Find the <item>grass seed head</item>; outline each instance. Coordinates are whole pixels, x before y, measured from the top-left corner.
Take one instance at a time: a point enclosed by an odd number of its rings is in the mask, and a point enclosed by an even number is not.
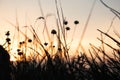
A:
[[[70,27],[66,27],[66,30],[69,31],[70,29]]]
[[[55,29],[54,28],[51,32],[51,34],[56,34],[57,33]]]
[[[22,41],[22,44],[26,43],[24,42],[26,41]]]
[[[10,38],[6,38],[6,42],[10,42],[12,40]]]
[[[28,39],[28,42],[31,43],[33,41],[30,39]]]
[[[19,56],[23,55],[23,52],[18,52],[18,54]]]
[[[49,43],[45,42],[44,45],[47,46],[48,44]]]
[[[55,48],[55,45],[53,45],[53,48]]]
[[[67,23],[69,22],[64,20],[63,23],[65,25],[69,24]]]
[[[60,48],[57,49],[60,51],[62,51],[62,49]]]
[[[20,52],[20,49],[17,49],[17,52]]]
[[[79,22],[80,21],[76,20],[74,22],[75,25],[79,24]]]
[[[19,42],[20,46],[22,43],[23,42]]]
[[[5,35],[8,36],[10,35],[10,31],[7,31]]]

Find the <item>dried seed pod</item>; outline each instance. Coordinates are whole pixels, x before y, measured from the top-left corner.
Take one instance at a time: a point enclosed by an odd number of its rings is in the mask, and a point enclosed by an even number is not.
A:
[[[6,38],[6,42],[10,42],[12,40],[10,38]]]
[[[69,24],[67,23],[69,22],[64,20],[63,23],[65,25]]]
[[[19,56],[23,55],[23,52],[18,52],[18,54]]]
[[[56,34],[57,33],[55,29],[54,28],[51,32],[51,34]]]
[[[28,42],[31,43],[33,41],[30,39],[28,39]]]
[[[74,22],[75,25],[79,24],[79,22],[80,21],[76,20]]]
[[[49,43],[45,42],[44,45],[47,46],[48,44]]]
[[[70,29],[70,27],[66,27],[66,30],[69,31]]]
[[[7,31],[5,35],[8,36],[10,35],[10,31]]]

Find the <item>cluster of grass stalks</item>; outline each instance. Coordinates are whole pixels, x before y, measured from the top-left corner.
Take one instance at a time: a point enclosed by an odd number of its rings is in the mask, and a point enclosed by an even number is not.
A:
[[[53,57],[50,56],[49,53],[46,52],[48,59],[44,59],[46,58],[44,56],[38,63],[36,60],[26,61],[19,61],[13,62],[12,66],[12,70],[13,80],[27,80],[25,79],[34,80],[119,80],[120,78],[120,69],[119,71],[120,65],[120,53],[119,49],[116,49],[111,46],[113,45],[110,45],[103,40],[101,37],[101,39],[97,38],[102,42],[103,45],[101,47],[97,47],[92,44],[90,44],[91,48],[89,51],[89,54],[92,56],[88,57],[85,53],[80,52],[80,54],[73,58],[68,61],[67,62],[65,58],[65,60],[60,57],[62,56],[56,55]],[[113,42],[117,43],[119,47],[119,44],[120,42],[115,39],[111,36],[109,34],[105,33],[98,29],[98,31],[102,34],[106,35],[108,37],[113,40]],[[114,51],[110,53],[113,55],[109,56],[111,54],[106,52],[105,52],[104,47],[105,44],[113,50]],[[103,56],[102,58],[100,54],[104,55]]]
[[[12,68],[12,72],[11,72],[13,80],[28,80],[26,79],[33,80],[69,80],[119,80],[120,78],[120,69],[119,71],[120,65],[120,60],[119,62],[120,57],[120,53],[119,49],[116,49],[111,46],[113,45],[110,45],[102,40],[98,38],[103,44],[108,46],[109,47],[114,51],[112,53],[111,51],[112,56],[108,56],[111,54],[106,52],[105,51],[103,47],[104,46],[102,46],[98,48],[95,46],[91,44],[90,43],[91,49],[89,50],[89,54],[92,56],[88,57],[85,53],[80,53],[78,56],[73,58],[69,61],[67,61],[61,58],[61,56],[57,55],[56,55],[53,57],[50,56],[49,53],[46,52],[48,59],[44,59],[46,58],[44,57],[39,61],[37,61],[34,59],[30,61],[25,60],[21,61],[11,62],[12,63],[11,68]],[[113,42],[117,43],[119,45],[120,42],[116,40],[108,34],[101,31],[102,30],[97,30],[99,31],[103,34],[107,36],[108,37],[113,40]],[[102,58],[100,55],[101,53],[103,56]]]
[[[15,61],[11,61],[11,76],[12,80],[120,80],[120,53],[119,49],[114,48],[113,46],[108,43],[104,42],[103,35],[109,38],[115,42],[119,48],[120,46],[120,42],[113,37],[106,33],[98,29],[98,30],[101,34],[101,38],[97,39],[101,41],[102,46],[98,47],[97,47],[92,44],[90,44],[91,48],[88,53],[85,52],[84,49],[81,44],[90,19],[91,14],[95,4],[95,2],[94,2],[87,20],[81,37],[80,42],[77,49],[79,49],[81,47],[83,51],[79,51],[77,50],[76,53],[80,53],[78,55],[72,58],[70,58],[69,52],[69,48],[68,43],[66,39],[68,34],[68,31],[71,30],[71,27],[68,27],[68,22],[64,17],[62,7],[60,3],[60,11],[57,0],[55,0],[57,16],[56,21],[56,29],[52,29],[50,32],[48,29],[46,16],[45,17],[41,7],[41,3],[40,5],[39,3],[42,14],[42,16],[37,18],[36,21],[37,23],[37,20],[43,20],[44,22],[44,26],[43,33],[44,43],[41,42],[43,42],[39,36],[35,28],[33,27],[36,27],[31,25],[29,26],[25,26],[26,28],[25,32],[24,32],[20,30],[17,18],[16,19],[16,25],[14,25],[10,22],[8,21],[9,23],[15,27],[18,33],[17,38],[18,36],[18,48],[16,51],[17,56],[13,55],[17,60]],[[3,45],[8,51],[11,56],[11,49],[12,41],[10,38],[10,33],[9,31],[5,34],[6,36],[6,41]],[[104,45],[108,46],[114,52],[109,53],[105,52]],[[109,6],[108,8],[119,18],[119,13],[111,8]],[[27,31],[31,31],[30,32],[33,36],[33,38],[29,38],[27,34]],[[73,31],[73,35],[70,41],[72,43],[76,28],[76,26]],[[74,24],[75,26],[79,25],[79,21],[75,19]],[[24,41],[20,41],[19,36],[22,35],[25,39]],[[54,42],[58,43],[56,44],[58,45],[54,45]],[[90,54],[89,58],[86,54]],[[60,15],[61,16],[63,17],[61,19]],[[51,36],[53,37],[51,39],[50,35]],[[119,35],[116,36],[120,37]],[[111,56],[108,55],[111,54]],[[102,57],[100,56],[103,55]]]

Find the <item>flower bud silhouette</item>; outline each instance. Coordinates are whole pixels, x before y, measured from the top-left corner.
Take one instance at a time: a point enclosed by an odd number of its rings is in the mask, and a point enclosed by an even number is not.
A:
[[[74,24],[78,25],[76,24],[79,24],[79,22],[80,21],[76,20],[75,19]]]
[[[51,34],[56,34],[57,33],[56,30],[53,29],[51,32]]]

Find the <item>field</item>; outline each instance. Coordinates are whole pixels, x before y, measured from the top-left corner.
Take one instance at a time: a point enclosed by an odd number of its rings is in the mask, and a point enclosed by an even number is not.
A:
[[[10,36],[12,32],[8,31],[5,34],[6,39],[4,44],[0,46],[0,80],[120,80],[120,43],[119,41],[120,37],[119,33],[115,32],[114,32],[117,38],[117,39],[112,36],[108,33],[111,27],[105,32],[99,29],[96,30],[100,33],[100,37],[96,38],[101,42],[101,46],[94,46],[96,45],[90,43],[90,50],[89,48],[87,52],[83,46],[82,43],[87,27],[88,23],[89,23],[93,8],[94,8],[95,3],[93,3],[93,4],[88,17],[79,42],[75,52],[76,55],[71,57],[70,55],[71,51],[70,50],[71,46],[68,44],[71,44],[74,39],[76,28],[79,24],[79,21],[77,20],[74,21],[74,25],[75,27],[72,34],[71,39],[72,40],[67,40],[69,34],[68,33],[71,29],[71,27],[66,26],[70,23],[64,18],[64,16],[61,4],[59,9],[58,5],[57,0],[55,0],[56,4],[56,10],[57,14],[56,23],[57,25],[55,29],[52,29],[49,33],[48,27],[46,24],[46,18],[43,16],[36,18],[36,23],[39,19],[44,21],[43,36],[44,37],[40,38],[39,35],[33,25],[29,26],[25,26],[26,29],[24,33],[21,29],[19,29],[19,24],[13,25],[16,28],[18,36],[17,35],[18,40],[17,45],[18,43],[18,47],[15,54],[12,54],[11,50],[12,44],[12,40]],[[115,18],[118,18],[120,21],[120,12],[119,12],[114,9],[110,7],[101,0],[100,0],[102,4],[112,12],[115,16],[111,22],[111,26]],[[105,38],[109,38],[112,42],[116,44],[117,48],[107,42],[105,42]],[[20,35],[21,35],[26,39],[23,41],[19,41]],[[33,38],[28,37],[27,32],[28,31],[32,34]],[[14,61],[10,60],[10,56],[14,57]],[[111,52],[106,51],[106,47],[108,47]],[[13,24],[9,22],[11,21],[6,21],[9,23],[12,25]],[[40,7],[40,8],[42,12],[41,5]],[[42,43],[43,41],[42,40],[44,39],[44,43]],[[90,56],[86,55],[89,54]],[[53,15],[48,15],[51,16]]]

